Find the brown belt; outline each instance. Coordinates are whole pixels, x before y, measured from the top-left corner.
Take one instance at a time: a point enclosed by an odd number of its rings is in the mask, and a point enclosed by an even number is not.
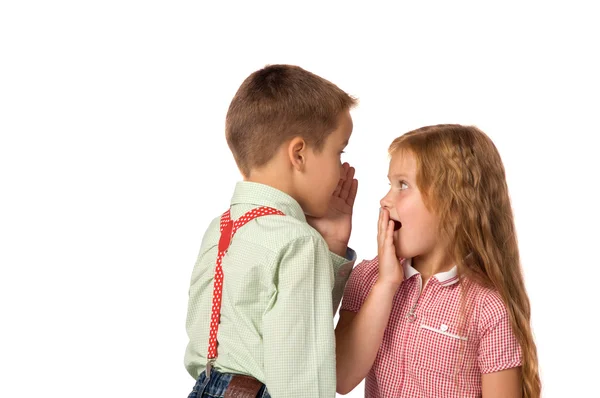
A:
[[[224,398],[256,398],[263,384],[255,378],[248,376],[235,374],[232,378],[225,392]]]

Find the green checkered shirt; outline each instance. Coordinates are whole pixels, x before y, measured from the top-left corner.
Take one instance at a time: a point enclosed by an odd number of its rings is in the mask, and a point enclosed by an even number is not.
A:
[[[255,218],[237,231],[223,260],[224,286],[218,340],[218,357],[214,366],[221,372],[251,375],[265,384],[273,398],[313,397],[335,397],[336,383],[335,358],[335,342],[333,316],[337,309],[356,257],[350,248],[345,259],[329,251],[327,244],[318,232],[307,224],[305,216],[299,204],[289,195],[266,185],[248,182],[238,182],[231,203],[231,218],[235,220],[256,207],[267,206],[283,211],[286,216],[272,215]],[[206,367],[212,300],[214,272],[219,236],[219,216],[210,225],[204,236],[191,279],[186,327],[190,339],[185,355],[185,366],[192,377],[197,378]]]

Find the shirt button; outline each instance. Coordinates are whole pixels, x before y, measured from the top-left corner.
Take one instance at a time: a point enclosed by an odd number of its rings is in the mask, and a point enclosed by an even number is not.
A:
[[[446,332],[448,329],[448,325],[444,324],[443,323],[440,327],[440,330],[444,332]]]

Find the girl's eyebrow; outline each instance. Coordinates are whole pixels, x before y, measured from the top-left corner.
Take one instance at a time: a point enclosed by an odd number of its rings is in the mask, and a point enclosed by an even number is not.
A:
[[[408,175],[401,173],[394,173],[396,174],[388,175],[388,179],[403,178],[408,178]]]

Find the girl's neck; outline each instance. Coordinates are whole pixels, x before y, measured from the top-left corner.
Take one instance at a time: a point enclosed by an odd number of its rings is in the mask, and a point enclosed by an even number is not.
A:
[[[435,250],[431,252],[414,257],[411,262],[412,267],[416,269],[420,274],[424,285],[433,275],[451,270],[455,264],[446,250]]]

